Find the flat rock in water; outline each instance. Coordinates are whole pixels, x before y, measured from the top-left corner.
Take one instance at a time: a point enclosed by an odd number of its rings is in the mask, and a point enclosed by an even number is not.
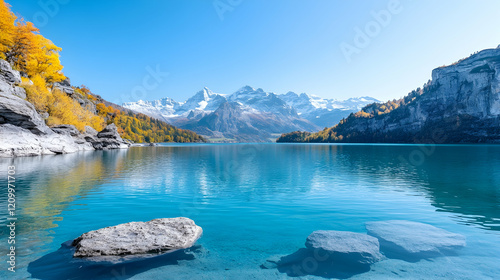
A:
[[[390,221],[370,222],[366,223],[366,227],[368,234],[373,236],[379,239],[381,248],[386,253],[392,253],[400,255],[404,257],[423,257],[421,258],[436,256],[464,247],[467,244],[463,235],[452,233],[442,229],[427,224],[416,222],[401,220],[392,220]]]
[[[202,234],[202,228],[196,225],[193,220],[182,217],[174,218],[155,219],[148,222],[132,222],[88,232],[73,240],[72,245],[76,247],[73,257],[125,256],[129,255],[156,254],[171,252],[180,249],[185,249],[191,247]]]
[[[338,261],[365,264],[371,264],[379,261],[382,257],[379,251],[379,241],[375,238],[369,235],[345,231],[331,231],[320,230],[314,232],[308,236],[305,245],[310,250],[319,250],[321,255],[327,255]]]

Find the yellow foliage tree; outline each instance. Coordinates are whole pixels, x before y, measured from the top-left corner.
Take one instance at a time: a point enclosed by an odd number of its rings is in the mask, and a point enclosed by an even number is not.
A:
[[[98,131],[103,129],[105,124],[104,119],[95,115],[87,108],[83,108],[78,102],[59,90],[55,90],[52,95],[48,110],[50,116],[47,120],[47,125],[52,126],[63,124],[67,124],[74,125],[78,130],[83,131],[85,126],[89,125]]]
[[[13,64],[14,68],[20,71],[26,72],[26,68],[30,54],[37,51],[35,49],[36,34],[39,30],[30,22],[26,22],[21,17],[18,21],[15,27],[15,33],[13,42],[12,46],[7,55],[7,60]]]
[[[52,99],[52,95],[46,85],[44,78],[39,75],[34,75],[30,80],[26,78],[22,78],[23,81],[22,84],[26,91],[27,95],[27,100],[34,105],[38,112],[48,112],[48,106]]]
[[[30,22],[26,22],[21,18],[17,23],[15,27],[15,32],[12,46],[7,54],[7,58],[14,66],[17,70],[25,72],[30,78],[39,75],[44,78],[47,83],[51,83],[61,81],[65,79],[65,77],[62,73],[63,66],[61,64],[59,57],[60,48],[55,45],[55,44],[38,33],[39,30]]]
[[[51,83],[61,81],[65,79],[65,77],[62,73],[63,66],[61,64],[59,57],[59,51],[61,51],[61,48],[57,47],[53,42],[45,38],[39,34],[35,34],[35,51],[29,54],[26,66],[26,72],[30,77],[37,74],[42,76],[45,78],[46,82]]]
[[[0,0],[0,59],[6,59],[6,54],[10,49],[14,43],[14,37],[16,33],[16,29],[15,24],[16,17],[10,10],[10,6],[2,0]]]

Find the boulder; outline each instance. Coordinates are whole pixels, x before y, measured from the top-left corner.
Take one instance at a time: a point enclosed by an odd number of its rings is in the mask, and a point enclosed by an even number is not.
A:
[[[55,82],[53,85],[53,89],[56,89],[61,91],[69,95],[71,95],[74,93],[74,89],[71,86],[70,80],[71,79],[67,78],[66,79],[60,82]]]
[[[21,82],[21,76],[19,72],[15,70],[13,70],[11,66],[8,62],[4,60],[0,60],[0,81],[4,81],[4,82],[9,84],[9,85],[22,83]]]
[[[114,139],[122,141],[122,139],[118,133],[116,125],[113,123],[108,125],[105,128],[97,134],[97,137],[100,138]]]
[[[314,232],[308,236],[305,245],[310,250],[317,250],[319,254],[329,256],[336,261],[343,262],[366,264],[371,264],[379,261],[382,257],[379,251],[379,241],[375,238],[369,235],[346,231],[320,230]]]
[[[21,76],[19,72],[15,70],[13,70],[8,62],[4,60],[0,60],[0,92],[7,94],[12,94],[24,99],[26,98],[26,91],[22,88],[17,86],[17,84],[21,83]]]
[[[366,223],[366,227],[368,234],[375,237],[379,240],[381,248],[386,255],[390,257],[401,258],[405,259],[409,258],[414,259],[438,256],[449,253],[466,245],[466,241],[463,235],[452,233],[434,226],[422,223],[403,220],[389,220],[391,221],[370,222]]]
[[[36,111],[33,105],[27,101],[20,98],[14,95],[7,93],[0,92],[0,124],[8,123],[29,130],[37,135],[50,133],[52,132],[45,124],[45,123],[41,117]]]
[[[170,218],[156,219],[146,222],[132,222],[104,228],[97,230],[88,232],[73,240],[72,245],[76,248],[73,257],[79,258],[86,257],[117,256],[138,255],[159,254],[172,252],[176,250],[190,248],[202,236],[202,228],[196,225],[194,221],[190,219],[182,217],[177,218]]]
[[[105,127],[101,132],[97,133],[96,137],[90,136],[85,136],[85,139],[91,143],[95,149],[101,150],[102,149],[115,149],[128,148],[129,144],[122,139],[119,134],[116,125],[113,123]]]
[[[384,258],[379,251],[379,243],[376,238],[363,234],[345,231],[331,231],[320,230],[314,232],[309,235],[305,243],[306,248],[301,248],[291,254],[280,257],[274,256],[268,259],[260,267],[263,269],[268,269],[277,268],[279,272],[285,273],[291,277],[300,277],[309,275],[313,275],[328,278],[336,278],[345,279],[370,270],[370,265]]]
[[[85,126],[85,134],[88,135],[93,136],[97,136],[98,132],[93,128],[89,126]]]

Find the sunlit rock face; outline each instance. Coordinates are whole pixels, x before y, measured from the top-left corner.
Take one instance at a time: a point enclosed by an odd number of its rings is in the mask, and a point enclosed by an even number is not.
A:
[[[160,254],[191,247],[201,236],[203,231],[201,227],[197,226],[193,220],[182,217],[172,218],[156,219],[146,222],[132,222],[88,232],[83,234],[71,243],[75,248],[74,257],[81,257],[120,256],[129,255]]]
[[[127,148],[130,144],[123,140],[118,133],[116,126],[112,123],[98,133],[90,127],[86,127],[84,133],[80,133],[73,125],[61,125],[51,128],[46,125],[44,120],[36,110],[33,104],[24,99],[26,96],[24,89],[18,86],[21,81],[21,77],[18,71],[12,69],[9,63],[0,59],[0,157],[39,156],[37,155],[66,154],[81,151],[86,151],[98,149],[108,149]],[[62,84],[68,86],[67,81]]]

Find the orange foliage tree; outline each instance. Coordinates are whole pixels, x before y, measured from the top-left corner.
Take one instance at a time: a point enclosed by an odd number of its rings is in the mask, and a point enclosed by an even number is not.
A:
[[[16,29],[15,24],[16,17],[10,10],[10,6],[2,0],[0,0],[0,59],[6,59],[6,54],[11,48],[14,43],[14,37],[16,33]]]

